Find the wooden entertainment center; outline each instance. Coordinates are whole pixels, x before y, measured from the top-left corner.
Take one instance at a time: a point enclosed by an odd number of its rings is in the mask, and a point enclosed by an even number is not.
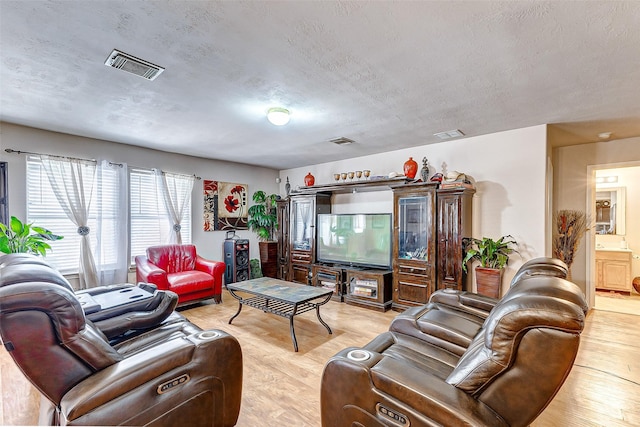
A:
[[[463,247],[462,238],[471,237],[471,199],[476,190],[468,188],[454,188],[440,189],[438,183],[424,183],[402,178],[398,179],[361,181],[304,187],[291,193],[288,198],[278,201],[278,278],[298,283],[329,288],[333,290],[333,300],[381,311],[392,309],[399,311],[428,302],[429,296],[437,289],[448,288],[467,290],[466,276],[462,269]],[[317,215],[331,213],[331,197],[335,194],[376,191],[391,190],[393,194],[392,270],[369,269],[346,265],[321,263],[316,262],[316,240],[315,231]]]

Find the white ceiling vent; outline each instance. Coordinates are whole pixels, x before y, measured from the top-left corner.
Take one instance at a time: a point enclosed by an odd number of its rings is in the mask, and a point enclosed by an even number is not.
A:
[[[445,140],[460,137],[465,135],[462,131],[456,129],[454,130],[447,131],[443,132],[440,132],[433,135],[435,136],[441,140]]]
[[[355,141],[351,139],[344,137],[340,137],[331,140],[329,141],[337,145],[348,145],[354,143]]]
[[[105,65],[115,68],[120,69],[139,76],[149,80],[153,80],[164,71],[164,68],[115,49],[114,49],[105,62]]]

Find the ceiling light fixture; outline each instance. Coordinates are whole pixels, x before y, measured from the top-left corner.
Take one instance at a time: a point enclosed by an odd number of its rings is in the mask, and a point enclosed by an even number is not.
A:
[[[618,181],[618,176],[601,176],[596,178],[596,183],[617,183]]]
[[[290,119],[290,113],[287,109],[279,107],[273,107],[268,110],[267,115],[268,120],[274,125],[278,126],[282,126],[287,124]]]

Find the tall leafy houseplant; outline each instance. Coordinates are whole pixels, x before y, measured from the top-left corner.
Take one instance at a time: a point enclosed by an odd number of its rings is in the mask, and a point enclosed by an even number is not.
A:
[[[50,231],[44,228],[35,226],[31,224],[24,223],[12,215],[8,226],[0,222],[0,252],[5,253],[30,253],[36,255],[46,256],[46,251],[52,249],[46,241],[55,241],[64,238],[54,234]]]
[[[467,262],[475,260],[481,263],[475,270],[478,293],[495,298],[499,298],[503,271],[509,260],[511,254],[518,253],[516,249],[517,243],[511,235],[501,236],[498,240],[484,237],[481,239],[465,239],[465,255],[463,261],[463,268],[466,273],[467,269]]]
[[[263,276],[276,278],[277,268],[277,243],[274,239],[274,235],[278,225],[277,220],[276,203],[277,197],[275,194],[267,195],[263,190],[259,190],[253,193],[252,199],[254,203],[248,210],[248,226],[251,231],[255,232],[259,239],[260,259]]]

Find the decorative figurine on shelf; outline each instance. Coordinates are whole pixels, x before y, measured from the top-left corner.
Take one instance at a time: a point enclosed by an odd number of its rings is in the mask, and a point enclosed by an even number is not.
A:
[[[315,179],[313,175],[309,172],[305,177],[304,180],[305,186],[313,186],[315,182]]]
[[[404,164],[404,174],[407,178],[412,179],[414,179],[416,175],[418,167],[418,164],[410,157]]]
[[[288,176],[287,176],[286,180],[285,189],[287,197],[290,195],[291,187]]]
[[[428,161],[426,157],[423,157],[422,161],[422,165],[423,165],[420,171],[420,175],[423,182],[427,182],[428,181],[429,173]]]

